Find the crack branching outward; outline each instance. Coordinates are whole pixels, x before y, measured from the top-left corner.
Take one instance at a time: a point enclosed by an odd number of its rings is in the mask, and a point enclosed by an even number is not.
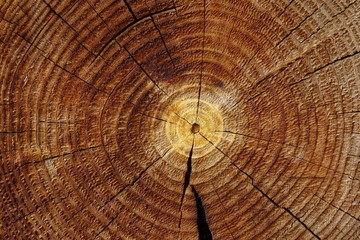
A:
[[[212,234],[209,227],[206,217],[206,215],[204,207],[202,203],[202,201],[194,186],[192,186],[192,191],[194,194],[194,196],[196,201],[197,213],[197,224],[199,235],[199,240],[212,240]]]

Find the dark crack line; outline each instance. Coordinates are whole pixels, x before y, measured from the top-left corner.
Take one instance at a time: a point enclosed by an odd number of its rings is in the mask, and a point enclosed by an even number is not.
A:
[[[186,190],[190,182],[190,178],[192,169],[192,158],[194,143],[195,135],[193,135],[192,147],[191,147],[188,160],[187,163],[187,170],[185,174],[184,182],[184,186],[182,196],[180,202],[179,210],[180,212],[180,216],[178,226],[178,230],[180,234],[181,225],[182,221],[182,216],[183,212],[182,211],[183,201],[185,196]]]
[[[226,157],[229,159],[231,164],[235,167],[249,179],[251,184],[258,192],[262,194],[262,196],[266,198],[274,205],[278,208],[282,208],[283,209],[289,214],[298,222],[317,239],[321,239],[318,235],[313,232],[303,221],[291,212],[288,208],[280,206],[279,204],[264,192],[255,184],[254,185],[254,180],[252,176],[243,170],[234,163],[233,162],[231,158],[204,136],[205,135],[199,134],[217,149]]]
[[[125,190],[130,186],[133,186],[142,176],[149,168],[159,160],[162,158],[158,158],[158,159],[145,168],[132,182],[126,185],[116,193],[116,194],[109,198],[109,200],[104,203],[101,207],[100,209],[104,208],[107,204],[111,202],[112,200],[118,196]]]
[[[57,121],[46,121],[40,120],[39,123],[43,123],[46,124],[44,123],[53,124],[58,124],[73,125],[77,125],[81,123],[73,122]]]
[[[138,176],[135,180],[125,186],[119,191],[114,195],[99,208],[99,210],[103,208],[115,198],[120,195],[123,191],[129,187],[134,185],[142,176],[148,169],[164,157],[169,151],[169,150],[165,152],[165,154],[157,159],[143,170]],[[105,229],[109,227],[120,214],[120,212],[118,212],[103,228],[95,235],[94,239],[96,239]]]
[[[184,182],[184,186],[182,195],[180,203],[180,207],[179,210],[181,211],[182,206],[185,195],[186,190],[189,185],[190,181],[190,179],[192,168],[192,157],[194,145],[194,136],[193,138],[192,146],[191,148],[188,159],[187,164],[187,170],[185,174]]]
[[[67,73],[83,82],[96,90],[96,91],[104,93],[108,95],[110,95],[109,93],[96,87],[96,86],[88,82],[75,74],[71,72],[65,68],[61,66],[57,63],[48,57],[47,56],[43,56],[45,59],[53,63],[54,65],[62,70]]]
[[[175,0],[172,0],[173,6],[174,9],[177,17],[178,17],[178,13],[177,8],[175,2]]]
[[[336,206],[330,202],[329,202],[326,200],[320,197],[316,194],[314,194],[316,197],[325,202],[329,205],[339,210],[345,214],[358,221],[360,221],[360,219],[356,217],[348,212],[339,207]]]
[[[218,199],[223,209],[226,211],[226,208],[225,208],[223,203],[214,185],[212,181],[210,181],[211,184]],[[226,227],[228,231],[232,238],[233,239],[235,239],[232,232],[231,231],[228,225],[228,222],[225,220],[224,220]]]
[[[201,198],[196,190],[194,186],[192,186],[192,191],[194,194],[195,199],[196,203],[197,213],[197,224],[199,236],[199,240],[212,240],[212,234],[209,227],[207,220],[205,209],[202,202]]]
[[[115,194],[106,201],[99,209],[101,209],[103,208],[115,198],[118,196],[125,190],[129,187],[134,185],[142,176],[146,171],[165,156],[169,151],[170,150],[167,150],[162,157],[157,158],[155,161],[150,164],[143,170],[140,173],[132,182],[126,185],[122,188]]]
[[[0,134],[19,134],[33,132],[37,132],[34,130],[23,130],[21,131],[0,131]]]
[[[313,75],[313,74],[338,62],[345,60],[354,56],[355,56],[360,53],[360,51],[356,51],[356,52],[344,56],[326,64],[310,72],[305,74],[304,78],[296,82],[292,83],[288,85],[289,87],[297,84],[307,80],[311,78],[309,76]]]
[[[161,118],[151,116],[144,113],[142,115],[153,119],[165,122],[171,124],[176,124],[172,122]]]
[[[321,240],[321,238],[310,229],[312,228],[310,228],[299,218],[291,212],[288,208],[279,206],[279,205],[276,206],[282,208],[287,212],[296,220],[307,230],[317,239]],[[266,194],[265,196],[269,199],[270,199]],[[274,201],[271,202],[275,203]]]
[[[317,28],[316,30],[303,40],[299,42],[301,43],[305,42],[307,40],[317,33],[322,29],[323,29],[338,16],[344,12],[354,4],[358,1],[356,0],[354,1],[347,6],[342,10],[336,14],[331,17],[331,20],[329,20],[323,24],[323,26]]]
[[[13,25],[18,26],[18,23],[12,22],[11,21],[4,18],[4,14],[0,12],[1,13],[0,18],[0,20],[2,20],[9,24]],[[5,43],[1,40],[0,38],[0,42]]]
[[[203,75],[204,61],[204,52],[205,40],[206,22],[206,0],[204,0],[203,3],[204,10],[203,13],[203,26],[202,43],[202,51],[201,64],[200,77],[198,94],[198,98],[196,114],[196,122],[197,122],[200,105],[201,94],[202,86]]]
[[[157,212],[157,213],[153,222],[152,223],[150,228],[145,237],[145,239],[150,239],[148,237],[151,233],[157,220],[159,215],[160,215],[160,208]]]
[[[249,102],[260,96],[266,92],[264,91],[262,92],[261,92],[252,97],[251,97],[246,101]]]
[[[162,34],[159,28],[155,22],[154,17],[153,19],[153,15],[150,15],[151,21],[152,19],[153,24],[157,30],[159,34],[163,44],[166,50],[167,54],[168,54],[173,66],[174,69],[175,67],[175,65],[173,59],[167,46],[164,39]]]
[[[116,38],[126,31],[131,27],[141,21],[151,16],[152,16],[166,12],[172,10],[174,10],[174,7],[170,7],[172,8],[167,8],[144,16],[130,23],[120,30],[120,31],[113,35],[113,37],[107,41],[98,53],[97,56],[100,56],[101,54],[105,49],[112,41],[116,40]],[[93,9],[95,12],[102,20],[104,23],[104,21],[100,15],[96,12],[94,8]],[[109,33],[113,33],[109,30],[111,29],[106,25],[108,29]],[[89,5],[91,6],[90,3]]]
[[[79,35],[79,34],[65,19],[51,7],[51,5],[44,0],[40,0],[45,3],[50,10],[52,12],[62,21],[75,32],[78,37]],[[95,54],[90,50],[82,43],[78,40],[76,38],[76,41],[90,53],[96,58],[96,54]]]
[[[166,122],[172,124],[177,125],[176,123],[169,121],[165,119],[160,118],[151,116],[152,115],[148,115],[144,113],[142,115],[146,116],[150,118],[156,119],[157,120]],[[192,125],[192,124],[175,112],[174,113],[174,114],[185,121],[190,125]],[[136,106],[136,104],[132,102],[129,100],[126,102],[134,106],[135,108]]]
[[[190,125],[192,126],[192,125],[188,120],[183,117],[181,117],[178,113],[174,112],[175,114],[176,115],[181,119],[185,121]]]
[[[279,17],[285,13],[285,12],[290,6],[294,1],[295,0],[291,0],[286,6],[283,10],[277,17]]]
[[[295,159],[297,159],[308,163],[314,165],[331,171],[342,176],[346,176],[350,179],[353,180],[360,181],[360,179],[358,179],[354,177],[349,174],[344,172],[340,172],[334,169],[328,167],[322,166],[324,165],[314,163],[308,160],[304,159],[300,157],[289,156],[292,157]]]
[[[9,174],[13,172],[18,169],[20,169],[27,165],[34,164],[36,164],[44,162],[61,157],[62,157],[75,154],[76,153],[80,152],[97,148],[102,147],[102,145],[97,145],[99,146],[88,147],[90,148],[79,149],[72,152],[65,153],[60,155],[52,156],[53,157],[44,158],[41,160],[30,162],[26,162],[20,165],[16,165],[13,169],[7,172],[5,172],[2,174],[0,174],[0,176],[4,176]]]
[[[349,114],[360,113],[360,110],[354,110],[356,111],[351,111],[338,113],[338,115]]]
[[[167,92],[165,92],[165,90],[161,88],[157,82],[151,77],[141,65],[130,52],[126,47],[121,45],[116,40],[116,42],[119,46],[119,47],[124,49],[128,54],[131,58],[141,70],[148,78],[158,89],[166,95],[169,96]]]
[[[135,21],[137,20],[137,18],[134,12],[129,4],[126,0],[123,0],[123,1],[131,14]]]
[[[254,139],[264,141],[269,143],[273,143],[281,145],[289,146],[293,147],[297,147],[294,145],[283,142],[271,141],[270,139],[266,139],[260,138],[245,134],[244,134],[230,131],[224,130],[226,131],[214,131],[216,132],[220,132],[227,133],[231,134],[238,135]]]
[[[146,18],[151,17],[155,27],[158,29],[160,36],[162,39],[162,35],[160,31],[157,27],[153,19],[153,16],[172,10],[176,10],[175,4],[173,1],[174,5],[174,6],[170,8],[168,8],[146,15],[139,19],[137,19],[126,26],[117,33],[112,35],[114,36],[106,42],[97,55],[97,56],[101,55],[101,54],[108,45],[113,41],[115,41],[118,46],[122,49],[125,49],[130,56],[152,82],[164,93],[168,96],[168,95],[150,76],[136,60],[133,55],[116,40],[116,38],[126,31],[128,29],[137,23],[145,19]],[[86,0],[86,1],[99,18],[103,21],[103,23],[107,26],[108,32],[112,34],[112,32],[109,27],[104,20],[89,2]],[[167,48],[164,41],[163,42],[165,47]],[[186,119],[182,118],[183,119],[185,120],[191,125]],[[172,61],[172,59],[170,53],[169,55]],[[177,113],[175,113],[175,114],[181,118]],[[94,59],[93,63],[96,60]]]
[[[106,230],[106,228],[108,228],[114,221],[119,215],[119,213],[115,215],[111,220],[111,221],[108,222],[107,225],[104,226],[94,237],[95,240],[100,234]]]
[[[275,46],[276,47],[277,47],[285,40],[296,30],[308,19],[312,16],[321,8],[323,4],[322,3],[320,7],[315,9],[312,13],[307,16],[301,21],[300,22],[298,25],[291,29],[289,33],[285,35],[285,37],[280,40]]]

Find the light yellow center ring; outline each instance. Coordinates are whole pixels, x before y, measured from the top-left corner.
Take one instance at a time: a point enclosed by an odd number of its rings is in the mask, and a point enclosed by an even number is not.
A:
[[[189,149],[192,145],[194,140],[194,151],[193,158],[201,157],[207,154],[217,146],[222,139],[223,121],[220,111],[216,107],[209,103],[201,100],[198,108],[198,99],[188,99],[186,100],[180,100],[170,105],[166,112],[170,115],[166,116],[168,121],[175,124],[166,124],[166,135],[172,146],[177,152],[185,156],[189,156]]]

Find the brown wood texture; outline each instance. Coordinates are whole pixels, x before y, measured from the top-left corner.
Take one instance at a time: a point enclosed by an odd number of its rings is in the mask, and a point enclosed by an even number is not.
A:
[[[46,0],[0,0],[0,239],[360,239],[359,159],[360,149],[360,1],[351,0]]]

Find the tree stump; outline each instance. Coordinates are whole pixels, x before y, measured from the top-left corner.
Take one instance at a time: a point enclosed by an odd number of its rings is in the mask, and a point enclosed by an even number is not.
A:
[[[0,239],[360,239],[359,182],[360,130],[360,2],[356,0],[187,0],[159,0],[153,1],[131,0],[4,0],[0,2],[0,207]]]

